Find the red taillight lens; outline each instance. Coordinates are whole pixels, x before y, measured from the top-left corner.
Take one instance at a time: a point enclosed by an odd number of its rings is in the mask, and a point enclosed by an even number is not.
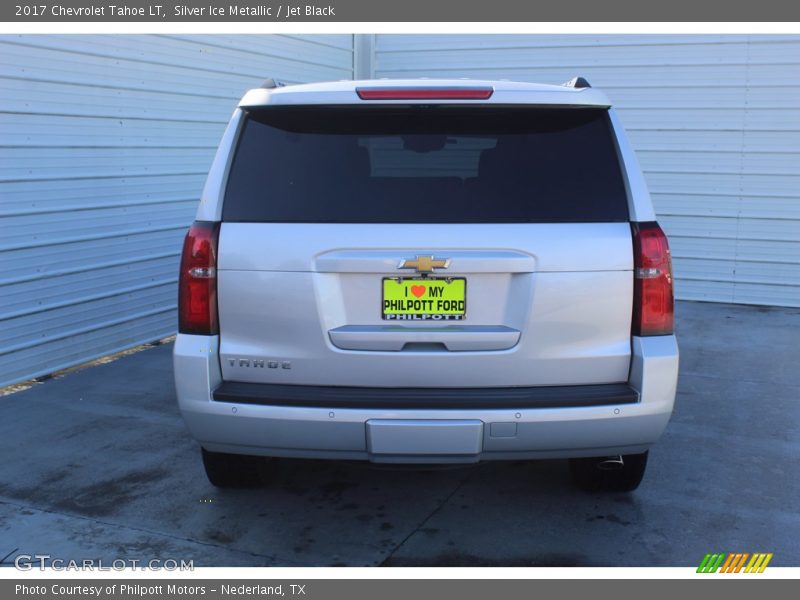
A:
[[[666,335],[673,333],[674,321],[673,282],[670,252],[666,236],[657,223],[653,222],[632,223],[634,250],[634,288],[633,335],[640,336]]]
[[[470,88],[357,88],[356,91],[360,99],[365,100],[484,100],[491,97],[494,90],[490,87]]]
[[[217,287],[216,258],[219,223],[198,221],[191,226],[184,240],[179,279],[179,333],[200,335],[214,335],[218,333],[217,303],[216,299]]]

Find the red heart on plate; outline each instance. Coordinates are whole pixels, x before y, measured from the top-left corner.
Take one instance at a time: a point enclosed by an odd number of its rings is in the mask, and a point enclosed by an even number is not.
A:
[[[410,289],[412,294],[416,297],[419,298],[426,292],[426,286],[422,285],[412,285]]]

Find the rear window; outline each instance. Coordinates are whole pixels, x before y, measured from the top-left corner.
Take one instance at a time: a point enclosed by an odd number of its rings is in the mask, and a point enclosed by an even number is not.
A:
[[[426,105],[322,107],[317,106],[271,107],[248,112],[229,173],[222,220],[240,222],[390,223],[523,223],[546,222],[622,222],[628,220],[626,193],[607,109]]]

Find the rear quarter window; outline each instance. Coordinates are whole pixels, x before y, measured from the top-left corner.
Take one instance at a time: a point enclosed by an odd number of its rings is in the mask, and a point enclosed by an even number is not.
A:
[[[606,109],[428,105],[386,106],[317,106],[271,107],[247,112],[229,173],[223,208],[223,220],[240,222],[389,223],[529,223],[552,222],[622,222],[628,220],[627,199],[611,125]]]

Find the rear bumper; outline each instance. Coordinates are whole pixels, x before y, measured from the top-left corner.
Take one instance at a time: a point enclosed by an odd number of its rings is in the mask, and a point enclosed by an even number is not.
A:
[[[405,389],[337,388],[222,383],[217,356],[218,338],[178,335],[174,355],[177,394],[181,411],[193,436],[208,450],[254,455],[369,460],[376,462],[469,462],[498,459],[555,458],[637,453],[645,450],[659,438],[670,417],[674,402],[678,369],[678,351],[674,336],[634,338],[631,372],[628,384],[526,388]]]
[[[306,386],[223,382],[212,394],[213,401],[268,406],[393,410],[425,409],[430,410],[444,409],[461,410],[490,409],[563,408],[637,403],[640,395],[628,384],[544,387],[470,388],[378,388],[331,386]]]

